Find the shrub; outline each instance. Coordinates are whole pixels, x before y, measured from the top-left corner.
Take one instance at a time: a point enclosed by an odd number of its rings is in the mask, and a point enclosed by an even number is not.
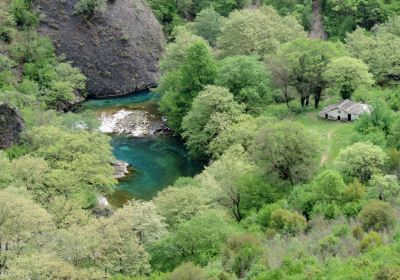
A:
[[[35,26],[37,25],[39,21],[37,16],[31,12],[28,10],[30,10],[31,2],[26,0],[12,0],[10,5],[11,13],[17,25],[23,27],[28,27]]]
[[[9,27],[1,26],[0,29],[0,41],[2,41],[6,43],[9,43],[14,39],[15,35],[15,30]]]
[[[365,205],[358,216],[364,230],[370,230],[381,231],[387,229],[393,228],[396,222],[396,218],[394,209],[390,205],[390,204],[382,201],[376,200],[371,200]]]
[[[170,280],[204,280],[209,279],[203,269],[197,266],[190,262],[183,264],[179,266],[171,273],[167,279]]]
[[[400,279],[400,267],[390,266],[386,266],[377,271],[377,272],[375,275],[374,280],[395,280]]]
[[[82,14],[87,16],[89,17],[93,15],[97,12],[101,12],[105,10],[106,4],[106,0],[79,0],[75,5],[75,9],[78,14]]]
[[[278,230],[281,234],[287,234],[296,235],[296,234],[304,231],[307,225],[306,219],[298,213],[283,209],[277,209],[272,213],[271,218],[271,225],[270,223],[271,228]]]
[[[382,239],[380,235],[376,232],[375,231],[371,231],[363,238],[360,244],[360,249],[363,253],[364,252],[368,250],[379,246],[382,245]]]

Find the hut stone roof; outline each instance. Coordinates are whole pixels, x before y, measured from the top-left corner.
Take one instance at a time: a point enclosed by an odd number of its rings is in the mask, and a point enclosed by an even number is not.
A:
[[[327,113],[332,110],[337,109],[341,110],[348,113],[349,114],[360,115],[364,113],[371,113],[372,109],[368,104],[361,103],[359,102],[355,102],[347,99],[338,103],[330,105],[322,109],[320,113],[320,115]]]

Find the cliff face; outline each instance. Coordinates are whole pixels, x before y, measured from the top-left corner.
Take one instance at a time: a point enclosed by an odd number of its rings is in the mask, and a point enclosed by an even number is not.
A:
[[[40,32],[52,38],[59,54],[65,54],[67,59],[73,62],[88,78],[88,91],[90,96],[97,97],[115,96],[122,95],[135,91],[147,89],[155,85],[158,75],[157,65],[163,51],[165,41],[162,29],[145,0],[121,0],[107,1],[107,8],[103,13],[99,13],[88,19],[76,14],[74,7],[77,0],[35,0],[36,8],[39,12],[41,21]]]
[[[9,147],[13,144],[19,143],[19,136],[22,131],[24,127],[22,118],[16,108],[12,107],[12,106],[5,103],[0,103],[0,149],[5,149]]]

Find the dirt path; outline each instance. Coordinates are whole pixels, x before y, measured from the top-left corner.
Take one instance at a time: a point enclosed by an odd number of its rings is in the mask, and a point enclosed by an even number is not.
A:
[[[327,35],[324,28],[323,24],[322,13],[322,0],[313,0],[312,7],[312,23],[311,30],[309,36],[310,38],[327,40]]]
[[[330,144],[332,137],[333,132],[331,129],[328,133],[327,138],[327,144],[328,144],[325,151],[323,153],[321,157],[320,164],[320,166],[323,166],[327,160],[328,160],[330,151],[331,143]]]

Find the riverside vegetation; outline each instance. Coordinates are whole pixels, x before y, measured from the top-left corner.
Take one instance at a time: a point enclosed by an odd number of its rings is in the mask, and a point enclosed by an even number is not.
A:
[[[26,122],[20,143],[0,152],[0,279],[108,279],[123,280],[246,279],[250,280],[285,279],[400,279],[399,177],[400,173],[400,31],[399,2],[378,0],[324,1],[324,22],[330,39],[325,41],[307,38],[307,32],[310,28],[311,0],[279,1],[147,1],[171,38],[160,64],[161,77],[155,91],[161,94],[159,107],[176,137],[182,137],[191,155],[209,163],[199,175],[181,178],[148,201],[132,200],[107,215],[100,215],[96,208],[97,196],[112,193],[117,182],[110,163],[114,160],[109,138],[98,131],[99,124],[89,110],[82,113],[62,113],[74,101],[77,91],[85,96],[86,77],[62,56],[56,56],[52,41],[36,32],[40,19],[32,8],[33,0],[9,0],[0,2],[0,101],[16,106]],[[328,122],[317,118],[318,108],[344,98],[368,102],[374,110],[353,123]],[[100,13],[108,5],[102,1],[79,0],[76,6],[78,13]]]

